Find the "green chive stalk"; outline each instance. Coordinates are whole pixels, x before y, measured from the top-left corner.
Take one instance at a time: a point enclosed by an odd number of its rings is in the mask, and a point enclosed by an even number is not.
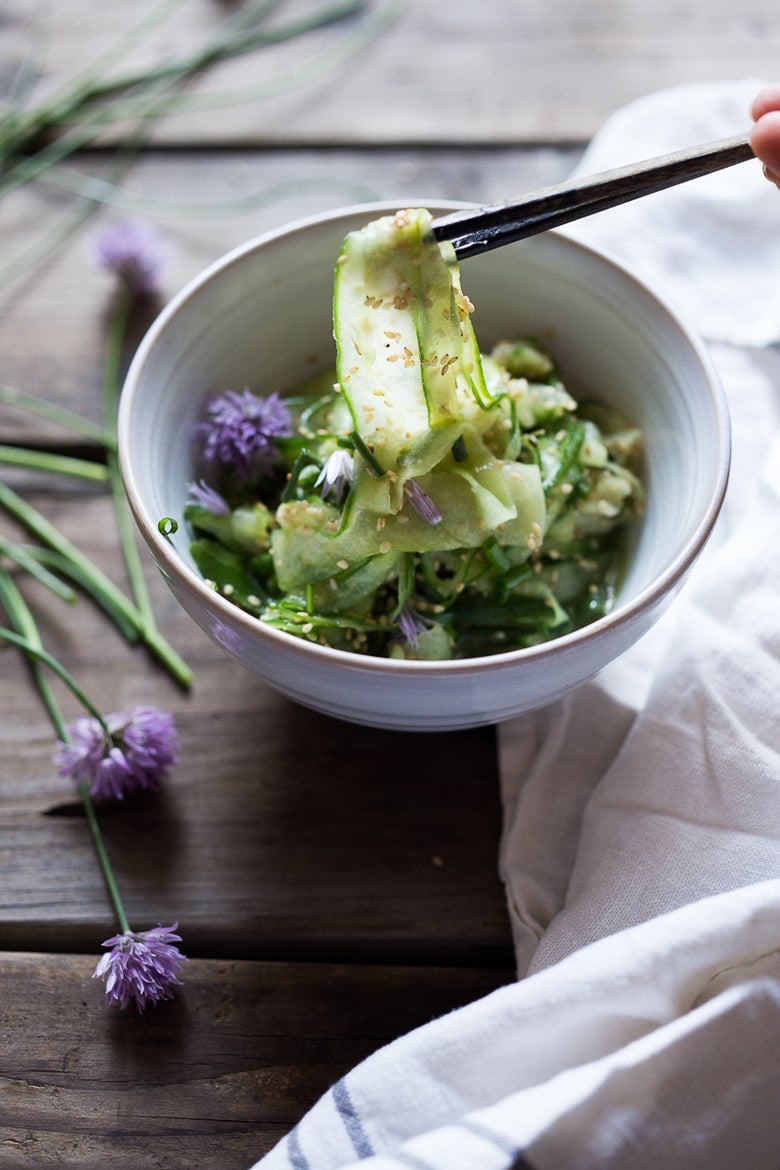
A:
[[[18,647],[37,664],[45,665],[61,680],[90,715],[98,721],[108,737],[110,732],[102,714],[83,691],[74,678],[59,661],[42,647],[35,625],[30,626],[31,616],[25,613],[26,607],[17,611],[11,594],[0,597],[5,609],[10,600],[12,620],[29,632],[25,634],[0,626],[0,639]],[[127,933],[131,929],[107,851],[94,804],[85,781],[77,783],[77,792],[83,807],[100,868],[116,917],[121,933]],[[39,672],[35,672],[36,682],[56,733],[64,744],[71,740],[65,720],[48,683]]]

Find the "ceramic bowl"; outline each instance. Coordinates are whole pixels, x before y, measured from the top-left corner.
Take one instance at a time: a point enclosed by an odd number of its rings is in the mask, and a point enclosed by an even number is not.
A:
[[[119,447],[124,482],[135,518],[156,562],[184,609],[217,643],[263,681],[295,701],[341,719],[384,728],[427,731],[464,728],[498,722],[550,703],[589,679],[647,632],[676,594],[708,538],[723,499],[729,467],[729,421],[724,397],[705,349],[668,306],[614,260],[552,232],[462,262],[463,287],[476,307],[473,322],[483,349],[501,338],[530,332],[548,338],[574,396],[586,389],[618,408],[645,432],[647,512],[634,531],[625,576],[613,611],[589,626],[537,647],[466,660],[439,662],[372,658],[316,645],[263,625],[206,586],[190,558],[183,510],[193,472],[192,432],[207,394],[246,386],[259,393],[289,389],[334,362],[331,311],[334,262],[345,233],[397,208],[375,203],[302,220],[248,242],[215,263],[193,281],[163,310],[138,348],[120,400]],[[178,533],[167,539],[157,530],[164,515],[179,521]],[[434,212],[459,206],[439,203]]]

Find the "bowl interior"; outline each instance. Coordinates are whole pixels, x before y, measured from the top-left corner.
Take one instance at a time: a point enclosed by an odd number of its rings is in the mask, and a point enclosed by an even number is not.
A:
[[[609,260],[553,232],[463,262],[462,285],[476,307],[474,322],[481,345],[525,333],[539,334],[551,344],[573,394],[595,396],[621,409],[645,433],[648,512],[636,532],[618,604],[624,606],[660,577],[676,570],[713,519],[725,481],[729,421],[705,352],[676,319],[645,287]],[[167,307],[142,343],[127,380],[120,418],[120,442],[123,471],[138,521],[158,560],[168,560],[171,548],[156,531],[159,518],[170,515],[181,523],[171,542],[187,571],[197,579],[181,517],[193,471],[191,434],[208,395],[225,389],[290,390],[334,362],[331,311],[334,260],[346,232],[389,208],[354,209],[300,224],[250,243],[215,264]]]

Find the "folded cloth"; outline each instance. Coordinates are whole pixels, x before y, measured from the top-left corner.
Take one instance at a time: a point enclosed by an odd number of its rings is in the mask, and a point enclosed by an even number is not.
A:
[[[747,163],[572,224],[569,233],[611,252],[659,291],[708,342],[729,401],[733,432],[732,471],[726,501],[714,537],[681,596],[654,631],[595,681],[549,709],[522,718],[500,729],[504,815],[501,868],[506,885],[520,973],[536,970],[584,943],[699,898],[780,874],[780,735],[776,729],[775,700],[780,682],[780,582],[775,571],[780,551],[778,449],[780,430],[780,351],[768,344],[780,339],[780,295],[771,286],[780,270],[780,200],[757,164]],[[578,169],[585,172],[744,130],[749,105],[760,81],[680,87],[642,99],[614,115],[595,138]],[[742,207],[745,243],[738,234],[736,209]],[[765,347],[741,344],[750,331]]]
[[[266,1170],[362,1167],[368,1170],[594,1170],[735,1170],[778,1170],[776,1101],[780,1083],[780,1059],[776,1038],[780,1017],[780,884],[779,880],[689,906],[590,946],[543,971],[416,1030],[374,1054],[334,1086],[259,1166]]]
[[[526,977],[385,1047],[344,1077],[259,1164],[262,1170],[334,1170],[355,1165],[416,1170],[656,1170],[778,1170],[780,1130],[775,1104],[780,1083],[780,860],[780,730],[775,710],[780,687],[780,354],[780,300],[773,288],[780,265],[780,198],[752,162],[584,221],[569,230],[627,261],[709,340],[731,404],[734,428],[734,471],[716,535],[674,606],[643,641],[595,680],[557,704],[500,728],[504,828],[500,857],[521,974]],[[580,170],[592,171],[746,129],[749,103],[760,81],[678,88],[645,98],[612,117],[587,151]]]
[[[566,232],[606,250],[612,250],[687,315],[691,324],[707,339],[758,347],[780,340],[780,312],[776,276],[780,262],[779,214],[776,190],[763,179],[758,164],[746,163],[623,205],[569,226]],[[763,83],[749,79],[740,82],[706,83],[670,88],[637,101],[612,114],[592,141],[577,171],[588,174],[749,131],[749,105]]]

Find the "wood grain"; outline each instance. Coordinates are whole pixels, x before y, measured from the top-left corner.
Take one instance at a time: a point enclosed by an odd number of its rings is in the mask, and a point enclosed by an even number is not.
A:
[[[161,628],[196,670],[192,693],[184,696],[138,648],[128,648],[86,598],[70,607],[22,581],[29,603],[38,617],[45,643],[107,712],[149,702],[174,712],[182,741],[181,760],[160,797],[136,799],[104,813],[104,829],[130,915],[137,928],[178,918],[191,952],[202,955],[421,959],[425,961],[506,962],[509,954],[508,923],[495,865],[500,824],[493,730],[440,735],[404,735],[341,724],[298,707],[263,686],[208,641],[185,615],[153,569],[149,579]],[[113,930],[109,908],[73,795],[52,767],[53,735],[15,650],[1,649],[0,803],[4,829],[0,842],[0,946],[92,950]],[[108,502],[104,496],[28,497],[115,579],[122,579]],[[70,717],[78,712],[75,702],[63,693],[63,708]]]
[[[663,86],[749,76],[773,78],[780,50],[780,33],[774,0],[752,0],[737,6],[722,0],[661,0],[653,4],[566,0],[547,5],[491,0],[476,5],[460,0],[373,0],[361,30],[353,22],[220,65],[194,86],[202,107],[161,121],[153,138],[157,144],[263,145],[465,143],[565,143],[586,141],[614,108]],[[87,6],[79,0],[3,0],[5,44],[3,74],[9,87],[17,64],[33,46],[42,59],[34,97],[43,97],[158,6],[160,0],[116,0],[111,5]],[[202,42],[226,8],[205,0],[190,0],[122,59],[122,68],[155,63]],[[368,41],[369,27],[395,16],[383,35]],[[364,48],[341,61],[346,46],[368,40]],[[306,6],[287,0],[279,19]]]
[[[176,999],[136,1016],[106,1010],[100,985],[91,979],[95,960],[79,955],[6,954],[0,957],[2,1043],[0,1059],[0,1169],[9,1170],[97,1170],[108,1165],[150,1170],[186,1166],[190,1170],[244,1170],[280,1139],[331,1084],[379,1046],[445,1012],[478,998],[512,979],[512,972],[466,968],[421,968],[192,961],[186,965]]]

